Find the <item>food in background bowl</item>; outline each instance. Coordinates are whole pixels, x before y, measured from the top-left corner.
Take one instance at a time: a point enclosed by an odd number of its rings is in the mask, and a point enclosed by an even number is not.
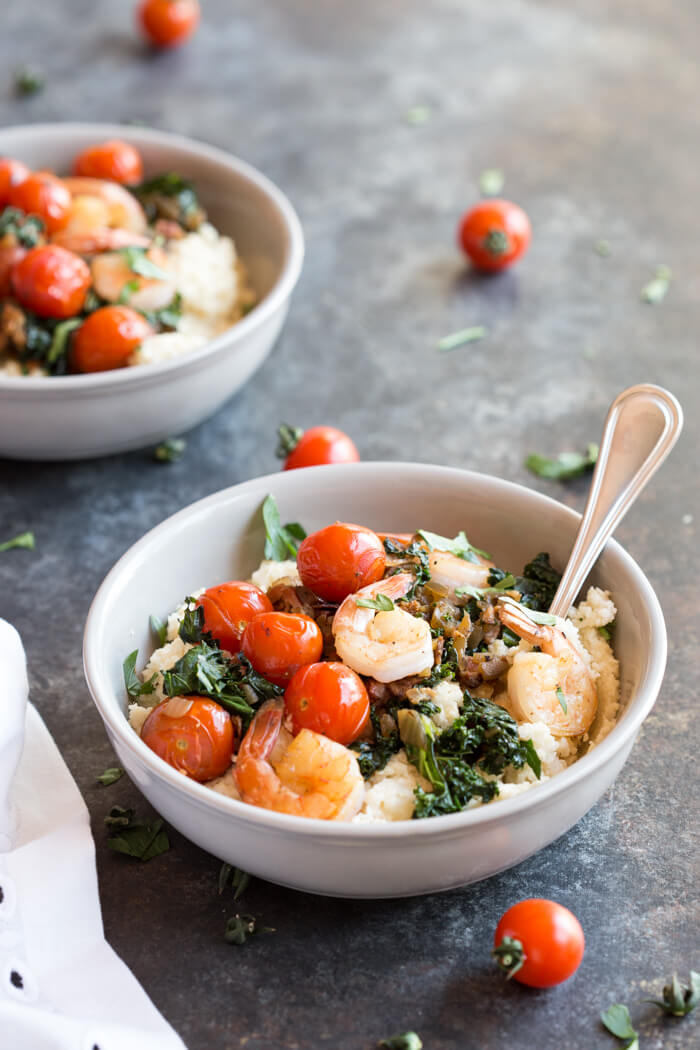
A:
[[[16,160],[0,160],[0,325],[0,375],[35,376],[104,371],[122,367],[163,362],[204,345],[232,326],[254,305],[254,295],[232,239],[219,233],[207,219],[192,183],[172,170],[143,179],[140,153],[126,142],[112,140],[83,150],[75,160],[75,175],[59,178],[48,171],[31,172]]]
[[[361,526],[337,522],[307,537],[297,523],[282,528],[273,498],[267,497],[263,514],[267,527],[266,558],[248,581],[229,581],[189,595],[164,624],[156,624],[160,644],[137,677],[133,652],[125,664],[130,724],[156,753],[177,770],[227,796],[267,809],[296,816],[371,823],[446,815],[521,793],[559,773],[606,736],[615,723],[619,704],[619,671],[609,640],[616,609],[609,592],[593,586],[564,621],[546,614],[560,578],[544,553],[533,558],[518,577],[498,567],[461,532],[454,540],[421,529],[412,535],[379,534]]]

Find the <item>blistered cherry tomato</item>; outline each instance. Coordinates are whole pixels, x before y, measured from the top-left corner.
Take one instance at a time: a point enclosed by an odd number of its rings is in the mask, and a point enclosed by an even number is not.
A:
[[[119,368],[125,366],[130,356],[154,330],[141,314],[126,306],[107,306],[98,309],[88,316],[72,337],[71,366],[81,372],[97,372]]]
[[[176,696],[162,702],[149,713],[142,726],[141,738],[152,750],[173,767],[196,781],[203,782],[222,775],[231,763],[235,737],[232,721],[229,715],[219,704],[207,698],[195,696]]]
[[[123,140],[113,139],[88,147],[77,156],[74,162],[74,174],[81,176],[111,180],[124,185],[131,185],[140,182],[143,177],[143,166],[140,154],[133,146]]]
[[[142,29],[150,42],[156,46],[167,48],[178,46],[191,36],[198,24],[200,16],[200,6],[198,0],[143,0],[138,12]]]
[[[478,269],[493,272],[504,269],[522,256],[531,241],[531,226],[527,214],[517,205],[506,200],[488,199],[480,202],[462,217],[457,237],[463,250]]]
[[[43,221],[49,235],[63,228],[68,221],[72,198],[70,193],[62,181],[50,172],[40,171],[29,174],[24,180],[10,186],[8,198],[9,204],[22,210],[26,213],[39,216]]]
[[[242,650],[255,670],[277,685],[284,686],[301,666],[319,661],[323,647],[323,637],[320,629],[314,620],[307,616],[274,611],[260,614],[246,626],[242,640]]]
[[[285,691],[285,706],[292,717],[293,731],[295,735],[305,728],[324,735],[346,746],[356,740],[369,721],[369,697],[361,678],[345,664],[336,662],[321,662],[302,667],[294,674]]]
[[[10,188],[23,181],[30,173],[30,169],[21,162],[11,158],[0,158],[0,208],[3,208],[9,201]]]
[[[338,522],[309,535],[300,545],[297,558],[297,565],[303,584],[329,602],[340,602],[350,594],[382,578],[386,567],[386,557],[383,545],[377,534],[362,526]]]
[[[243,634],[248,624],[261,613],[270,613],[274,611],[272,604],[265,593],[259,588],[251,583],[236,581],[231,581],[207,589],[197,600],[197,605],[201,607],[204,613],[204,629],[212,634],[222,648],[234,654],[240,651]]]
[[[42,317],[67,318],[81,312],[91,281],[90,270],[84,261],[76,254],[56,245],[45,245],[31,249],[13,268],[11,274],[12,289],[20,305]]]
[[[292,428],[286,427],[280,428],[280,448],[287,453],[283,467],[286,470],[319,465],[357,462],[360,458],[359,453],[354,443],[345,433],[331,426],[316,426],[300,433]]]
[[[498,925],[494,937],[494,954],[501,968],[522,984],[540,988],[556,985],[570,978],[580,965],[584,952],[585,942],[583,930],[577,918],[564,906],[548,899],[527,899],[506,910]]]

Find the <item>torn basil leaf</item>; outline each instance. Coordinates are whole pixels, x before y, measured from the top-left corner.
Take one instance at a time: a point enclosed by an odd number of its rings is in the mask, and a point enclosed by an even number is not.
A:
[[[597,461],[599,450],[598,444],[590,443],[587,447],[585,453],[571,452],[563,452],[552,458],[533,453],[526,458],[525,465],[530,471],[540,477],[553,480],[566,481],[582,475],[587,471],[593,469]]]

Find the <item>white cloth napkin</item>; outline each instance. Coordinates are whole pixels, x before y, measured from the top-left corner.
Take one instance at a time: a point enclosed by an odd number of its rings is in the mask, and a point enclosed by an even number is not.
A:
[[[87,808],[43,721],[28,699],[25,655],[18,633],[0,619],[0,1050],[185,1050],[184,1044],[156,1009],[135,978],[104,939],[92,839]]]

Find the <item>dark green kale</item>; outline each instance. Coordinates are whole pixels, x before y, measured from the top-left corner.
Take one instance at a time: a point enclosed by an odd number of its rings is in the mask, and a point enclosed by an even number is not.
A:
[[[205,618],[204,609],[197,602],[195,598],[188,596],[185,600],[185,610],[179,626],[178,634],[185,643],[196,644],[204,642],[215,648],[220,648],[219,644],[210,633],[204,630]]]
[[[430,580],[429,555],[424,546],[415,541],[405,545],[390,538],[386,538],[383,542],[386,553],[392,556],[405,559],[404,563],[392,570],[388,575],[393,575],[399,572],[412,572],[415,577],[414,583],[405,596],[405,600],[411,600],[414,596],[417,587]]]
[[[251,719],[255,708],[262,700],[281,695],[283,690],[255,672],[247,659],[241,653],[234,659],[227,657],[218,646],[203,640],[189,649],[171,669],[163,673],[164,693],[169,696],[184,695],[197,695],[209,697],[234,714],[241,715],[246,722]]]
[[[496,587],[504,581],[513,580],[512,587],[522,595],[521,603],[524,607],[537,611],[546,612],[551,605],[562,575],[551,565],[548,553],[538,553],[524,568],[522,574],[512,577],[502,569],[495,567],[491,568],[488,580],[490,587]]]
[[[374,773],[384,768],[392,755],[397,753],[401,747],[401,741],[397,730],[393,730],[388,735],[383,737],[379,717],[373,704],[370,708],[370,717],[375,734],[375,741],[364,740],[355,742],[349,746],[356,752],[361,773],[365,779],[369,779]]]
[[[206,220],[206,215],[200,204],[192,183],[177,173],[171,171],[154,176],[133,187],[129,187],[144,208],[149,222],[153,223],[159,218],[177,222],[187,230],[196,230]]]

